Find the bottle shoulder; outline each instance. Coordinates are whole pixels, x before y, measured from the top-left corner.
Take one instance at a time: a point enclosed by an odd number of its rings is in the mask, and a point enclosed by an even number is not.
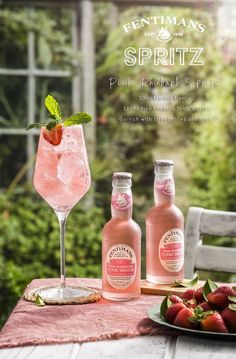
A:
[[[174,218],[176,218],[183,221],[184,219],[183,213],[182,212],[176,205],[173,204],[169,206],[154,206],[150,208],[147,214],[146,219],[146,220],[151,219],[156,219],[157,217],[161,218],[160,217],[170,216]]]
[[[122,219],[118,218],[111,218],[104,226],[102,232],[104,233],[103,234],[115,232],[118,233],[123,233],[124,235],[124,232],[131,233],[136,232],[134,233],[139,233],[141,237],[141,231],[140,227],[137,222],[135,222],[132,218],[127,220]]]

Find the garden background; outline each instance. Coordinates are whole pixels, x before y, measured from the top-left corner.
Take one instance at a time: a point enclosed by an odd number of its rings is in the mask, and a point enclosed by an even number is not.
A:
[[[236,211],[236,59],[234,51],[236,36],[235,23],[229,21],[235,14],[235,5],[229,0],[213,7],[197,7],[193,9],[186,7],[131,6],[118,8],[115,4],[98,2],[93,4],[93,29],[95,41],[96,97],[96,114],[93,127],[94,140],[88,146],[93,185],[89,193],[72,211],[68,220],[66,240],[66,260],[67,276],[78,277],[101,277],[101,229],[110,217],[111,174],[114,170],[133,172],[134,218],[142,227],[143,239],[142,273],[145,277],[145,215],[153,203],[153,160],[157,158],[174,159],[177,194],[177,204],[186,215],[188,207],[193,205],[214,209]],[[73,36],[71,32],[74,10],[74,6],[55,6],[32,8],[15,6],[6,2],[0,9],[0,164],[1,171],[0,182],[0,323],[3,324],[27,284],[34,278],[57,277],[59,272],[59,236],[57,219],[52,210],[34,191],[31,180],[34,156],[29,156],[29,140],[25,131],[29,107],[28,79],[23,75],[14,74],[15,69],[28,68],[27,56],[29,33],[34,34],[35,68],[69,72],[73,74],[79,73],[84,59],[80,52],[72,48]],[[177,75],[182,78],[217,80],[219,85],[213,90],[204,87],[192,89],[189,94],[191,101],[181,110],[177,109],[183,105],[177,102],[172,110],[172,116],[191,118],[189,122],[131,123],[117,120],[125,107],[130,106],[129,116],[144,117],[142,110],[136,108],[139,88],[116,86],[110,89],[107,82],[110,77],[137,78],[146,74],[152,78],[163,76],[162,70],[152,65],[129,67],[124,65],[122,54],[127,45],[125,35],[120,26],[136,18],[149,16],[154,13],[190,18],[207,25],[209,30],[200,35],[189,31],[184,38],[175,39],[177,46],[196,47],[203,43],[206,49],[205,65],[201,67],[176,66],[163,72],[166,79],[173,80]],[[61,103],[65,114],[72,112],[72,95],[71,76],[39,76],[36,81],[35,116],[36,121],[43,121],[46,115],[43,101],[49,92]],[[203,240],[215,245],[236,246],[236,239],[207,237]],[[153,46],[150,39],[143,40],[141,31],[135,31],[129,39],[135,45]],[[184,96],[184,89],[174,88],[160,93]],[[192,108],[205,107],[204,116],[211,121],[198,121],[199,113]],[[141,95],[152,96],[154,89],[149,85]],[[36,131],[30,143],[35,152],[38,136]],[[222,273],[221,279],[228,280],[235,279]],[[148,100],[141,103],[143,107],[151,106]],[[151,110],[149,116],[159,115]],[[14,70],[7,73],[1,69]],[[203,279],[209,274],[201,273]]]

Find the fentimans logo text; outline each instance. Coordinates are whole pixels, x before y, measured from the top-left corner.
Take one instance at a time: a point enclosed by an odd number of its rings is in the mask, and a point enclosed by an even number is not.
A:
[[[131,66],[137,65],[142,66],[151,61],[154,66],[173,66],[177,63],[181,66],[187,65],[190,66],[204,66],[204,61],[202,57],[205,48],[201,47],[169,47],[153,47],[155,48],[143,47],[137,48],[129,45],[124,51],[124,65]],[[179,18],[175,16],[149,16],[149,17],[137,19],[131,21],[123,25],[123,29],[125,33],[129,33],[135,30],[149,26],[151,26],[151,31],[145,29],[144,36],[152,36],[154,41],[165,43],[172,41],[176,37],[184,37],[183,29],[184,30],[190,29],[199,33],[203,33],[206,29],[206,25],[197,21],[191,19]],[[170,31],[169,26],[173,26],[177,27],[177,31]]]
[[[133,30],[135,30],[146,26],[155,25],[171,25],[182,26],[186,28],[191,28],[196,31],[201,33],[205,31],[206,27],[206,25],[190,19],[180,18],[180,19],[174,16],[173,17],[169,16],[151,16],[146,18],[136,19],[134,20],[129,23],[124,24],[123,27],[124,31],[127,33]]]

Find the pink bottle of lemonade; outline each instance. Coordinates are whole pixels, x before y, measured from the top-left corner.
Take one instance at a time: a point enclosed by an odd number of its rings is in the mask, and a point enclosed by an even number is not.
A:
[[[184,237],[183,233],[184,227],[184,218],[182,212],[174,205],[175,195],[175,185],[173,175],[173,161],[165,160],[157,160],[155,163],[154,173],[155,171],[154,194],[155,206],[149,210],[146,219],[146,277],[149,282],[156,283],[170,283],[174,280],[179,280],[183,279],[184,249]]]
[[[107,299],[121,301],[129,300],[140,296],[140,277],[141,255],[141,231],[139,226],[132,218],[132,193],[131,189],[132,183],[132,174],[125,172],[118,172],[113,174],[113,179],[112,184],[113,188],[111,202],[111,209],[112,217],[110,221],[104,226],[102,234],[103,238],[102,245],[102,296]]]

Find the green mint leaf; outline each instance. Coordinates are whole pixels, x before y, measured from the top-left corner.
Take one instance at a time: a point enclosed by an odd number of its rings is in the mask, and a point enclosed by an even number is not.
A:
[[[45,306],[45,304],[43,300],[39,294],[38,293],[35,300],[35,304],[38,306]]]
[[[228,298],[231,302],[236,303],[236,296],[228,296]]]
[[[31,123],[33,124],[29,124],[26,128],[26,130],[29,130],[33,128],[40,128],[44,126],[46,124],[44,123]]]
[[[184,287],[186,288],[191,287],[197,284],[197,283],[199,279],[199,275],[196,275],[192,280],[184,281],[179,281],[175,280],[172,284],[171,286],[174,287]]]
[[[55,115],[49,114],[48,116],[50,119],[57,120],[57,117]]]
[[[231,309],[232,311],[236,311],[236,304],[230,304],[228,305],[229,309]]]
[[[60,120],[62,116],[61,114],[61,110],[59,105],[57,101],[52,97],[54,96],[48,95],[45,99],[45,105],[47,109],[48,109],[51,114],[55,116],[57,120]]]
[[[171,302],[169,298],[169,296],[166,296],[162,302],[160,308],[160,314],[163,320],[164,319],[165,319],[166,310],[171,306]]]
[[[64,120],[64,126],[70,126],[80,124],[87,123],[91,121],[92,119],[92,117],[88,114],[84,112],[79,112],[81,113],[77,113]]]
[[[218,288],[217,284],[212,281],[209,278],[205,283],[203,289],[203,296],[206,301],[207,299],[207,295],[212,292],[216,289]]]
[[[46,126],[47,130],[49,130],[49,131],[57,125],[59,123],[55,120],[51,120],[53,121],[48,122]]]

